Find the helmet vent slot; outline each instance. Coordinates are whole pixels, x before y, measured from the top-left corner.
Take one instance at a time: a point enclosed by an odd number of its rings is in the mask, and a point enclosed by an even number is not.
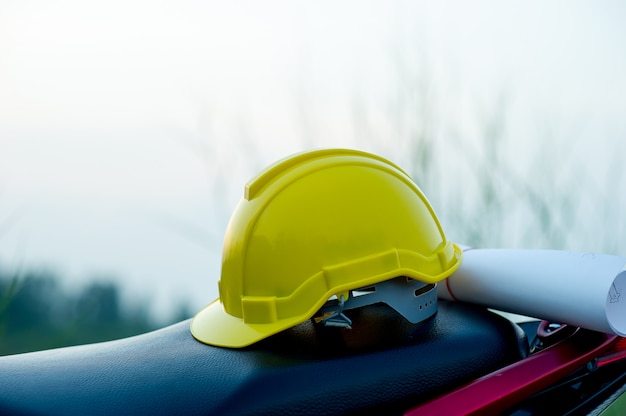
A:
[[[428,284],[414,291],[414,296],[417,297],[435,288],[435,284]]]
[[[359,289],[351,291],[351,296],[356,297],[368,295],[373,293],[377,291],[375,286],[371,286],[369,287],[359,288]]]

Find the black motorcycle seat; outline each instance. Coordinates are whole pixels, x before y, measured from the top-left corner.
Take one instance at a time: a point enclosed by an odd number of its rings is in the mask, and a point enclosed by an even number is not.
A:
[[[527,339],[519,327],[506,319],[485,309],[461,303],[440,301],[438,313],[428,321],[412,325],[382,303],[349,312],[354,329],[324,327],[308,322],[242,349],[231,349],[209,346],[195,340],[189,332],[189,320],[153,332],[115,341],[0,357],[0,413],[20,415],[229,415],[299,415],[350,414],[366,410],[386,414],[398,413],[446,391],[525,357],[528,353]]]

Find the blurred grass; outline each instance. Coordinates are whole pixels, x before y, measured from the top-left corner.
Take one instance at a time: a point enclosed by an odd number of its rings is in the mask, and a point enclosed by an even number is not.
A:
[[[620,138],[598,137],[600,132],[585,128],[585,116],[569,121],[558,118],[558,110],[551,114],[536,114],[536,120],[527,120],[533,109],[515,107],[514,88],[503,87],[500,95],[483,97],[459,93],[467,85],[442,85],[427,56],[422,56],[410,45],[400,53],[393,53],[398,71],[387,92],[387,101],[383,103],[371,100],[353,112],[354,130],[366,137],[364,142],[369,149],[380,149],[388,158],[407,170],[431,202],[440,219],[448,237],[462,244],[478,247],[546,248],[626,255],[626,241],[622,237],[626,231],[625,199],[626,173],[621,157],[626,145]]]

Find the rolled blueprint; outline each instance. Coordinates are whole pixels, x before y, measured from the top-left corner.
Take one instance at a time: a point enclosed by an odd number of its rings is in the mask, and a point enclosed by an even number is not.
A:
[[[612,255],[546,250],[482,249],[467,249],[464,253],[463,262],[459,269],[445,281],[438,284],[438,296],[443,299],[475,303],[491,308],[560,323],[564,323],[601,332],[626,336],[626,258]]]

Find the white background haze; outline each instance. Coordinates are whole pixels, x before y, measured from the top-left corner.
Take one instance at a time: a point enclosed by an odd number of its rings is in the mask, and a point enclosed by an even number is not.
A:
[[[479,186],[468,180],[468,173],[489,158],[484,137],[493,121],[501,123],[496,158],[530,186],[547,190],[567,188],[572,206],[581,206],[590,224],[569,224],[585,231],[555,248],[605,250],[596,235],[613,235],[611,248],[626,256],[626,243],[615,228],[626,210],[623,162],[626,134],[626,4],[619,1],[495,2],[420,2],[384,1],[258,2],[113,0],[107,1],[0,1],[0,268],[45,267],[57,270],[72,287],[96,276],[116,278],[128,294],[149,301],[157,316],[165,316],[184,301],[193,312],[217,296],[221,243],[229,214],[242,194],[244,182],[264,166],[297,151],[315,147],[354,147],[382,154],[412,172],[422,173],[411,152],[415,137],[429,136],[437,175],[414,178],[434,203],[451,240],[463,236],[450,214],[463,208],[446,201],[471,200]],[[520,239],[523,224],[511,227],[513,237],[486,242],[495,245],[546,246],[545,240]]]

